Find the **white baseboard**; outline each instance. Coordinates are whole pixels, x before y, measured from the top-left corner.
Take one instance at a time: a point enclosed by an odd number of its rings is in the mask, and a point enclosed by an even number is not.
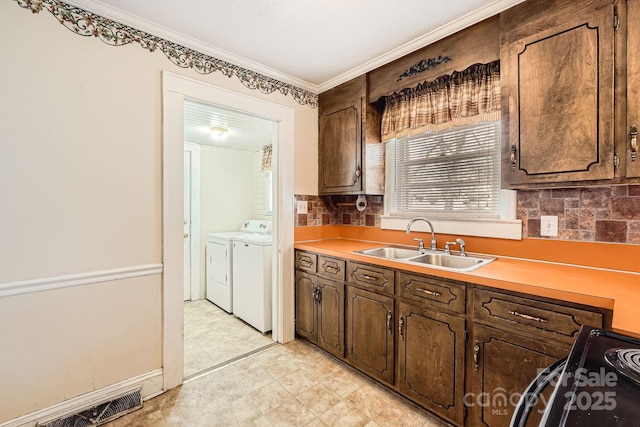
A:
[[[163,370],[159,369],[112,385],[65,401],[20,417],[0,423],[0,427],[34,427],[38,421],[45,420],[54,420],[67,415],[75,413],[104,402],[108,400],[113,396],[132,388],[142,386],[141,393],[144,401],[163,393]]]

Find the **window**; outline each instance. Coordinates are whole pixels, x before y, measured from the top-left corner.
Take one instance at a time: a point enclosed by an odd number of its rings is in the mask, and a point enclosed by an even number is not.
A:
[[[387,143],[387,164],[386,215],[406,217],[422,215],[430,217],[499,219],[500,201],[500,121],[476,123],[447,130],[395,139]]]

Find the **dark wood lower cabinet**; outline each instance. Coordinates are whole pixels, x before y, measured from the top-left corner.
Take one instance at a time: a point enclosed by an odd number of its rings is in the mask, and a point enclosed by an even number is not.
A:
[[[465,343],[465,319],[439,312],[433,309],[423,308],[400,302],[398,306],[398,387],[403,394],[434,412],[460,425],[464,424],[464,407],[463,403],[464,389]]]
[[[340,357],[344,357],[344,338],[343,334],[344,330],[344,283],[320,278],[318,278],[317,290],[317,317],[318,329],[317,344],[322,348],[334,355]]]
[[[394,298],[359,289],[352,286],[347,286],[346,321],[347,360],[354,366],[366,373],[389,384],[393,384],[394,378],[394,328],[396,324],[394,316]]]
[[[322,255],[297,251],[296,258],[295,288],[296,333],[364,373],[456,426],[505,427],[509,425],[515,407],[521,395],[538,373],[569,353],[573,338],[583,325],[606,329],[611,327],[612,311],[455,281]],[[550,388],[532,412],[527,426],[537,425],[550,394]]]
[[[296,270],[295,279],[295,329],[297,334],[315,343],[317,340],[317,305],[315,299],[315,295],[317,284],[317,276],[308,273]]]
[[[559,359],[567,356],[570,349],[556,343],[539,341],[480,325],[474,325],[470,348],[473,353],[469,359],[470,390],[465,394],[464,400],[469,412],[466,425],[498,427],[509,425],[515,407],[521,394],[538,374],[540,370],[547,367]],[[528,425],[538,425],[541,414],[538,407],[532,411]]]
[[[344,283],[325,279],[305,272],[297,271],[295,283],[296,289],[296,325],[296,333],[317,345],[328,352],[339,357],[344,357],[344,320]]]

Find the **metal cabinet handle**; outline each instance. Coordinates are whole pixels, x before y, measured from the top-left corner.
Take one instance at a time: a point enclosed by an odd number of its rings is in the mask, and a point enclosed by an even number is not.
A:
[[[515,145],[512,145],[510,151],[510,159],[511,167],[512,171],[515,171],[516,167],[517,159],[517,149]]]
[[[354,175],[354,179],[353,184],[357,183],[361,176],[361,167],[362,166],[358,165],[355,170]]]
[[[536,321],[542,323],[547,323],[548,321],[549,320],[539,317],[537,317],[526,314],[523,314],[516,311],[509,311],[508,313],[514,316],[530,320]]]
[[[417,291],[430,295],[437,296],[435,297],[441,296],[441,293],[436,291],[433,291],[422,288],[417,288]]]
[[[479,341],[475,340],[473,349],[474,351],[473,357],[474,361],[474,371],[478,373],[479,365],[479,354],[480,348]]]
[[[632,126],[631,129],[630,133],[630,137],[631,157],[632,161],[635,161],[637,156],[637,144],[638,130],[636,126]]]
[[[368,276],[370,275],[363,274],[362,277],[363,278],[367,280],[370,280],[375,281],[379,278],[372,276]]]
[[[389,331],[389,333],[392,333],[392,324],[391,322],[392,318],[392,314],[390,313],[388,313],[386,317],[387,328]]]
[[[404,321],[403,317],[400,317],[399,322],[399,334],[402,341],[404,341],[403,328]]]

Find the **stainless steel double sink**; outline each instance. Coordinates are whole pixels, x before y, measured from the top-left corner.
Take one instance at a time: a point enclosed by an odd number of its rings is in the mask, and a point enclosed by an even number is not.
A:
[[[378,258],[410,263],[444,270],[466,272],[472,271],[495,260],[495,258],[491,257],[475,255],[459,256],[461,255],[448,254],[441,250],[426,250],[423,252],[409,246],[397,245],[389,245],[385,246],[355,251],[353,252]]]

